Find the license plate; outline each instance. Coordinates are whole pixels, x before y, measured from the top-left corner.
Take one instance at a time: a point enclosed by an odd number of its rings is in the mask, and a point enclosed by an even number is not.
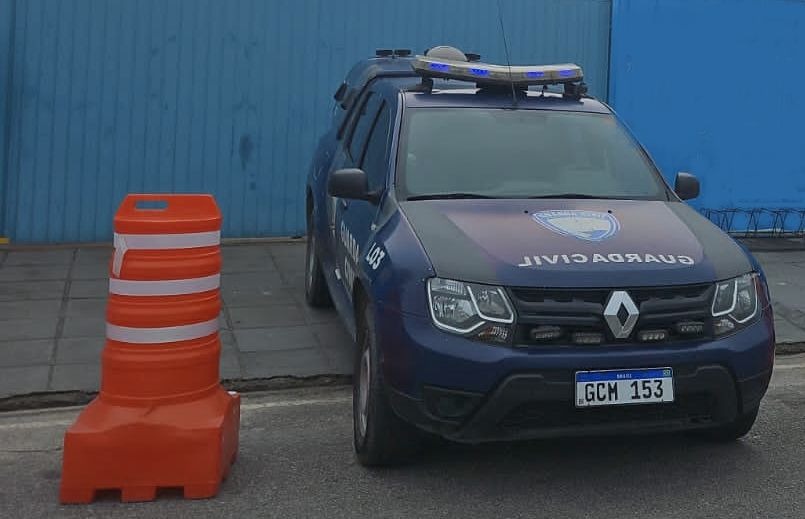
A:
[[[584,407],[673,402],[674,398],[673,373],[671,368],[653,368],[647,369],[592,371],[580,371],[575,373],[576,395],[576,407]]]

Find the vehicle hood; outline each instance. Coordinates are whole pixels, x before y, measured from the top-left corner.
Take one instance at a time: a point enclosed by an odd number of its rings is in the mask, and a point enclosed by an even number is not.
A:
[[[688,284],[711,282],[743,274],[753,269],[748,257],[735,241],[687,205],[679,202],[619,200],[426,200],[401,202],[400,207],[418,237],[438,276],[481,283],[533,287],[625,287]]]

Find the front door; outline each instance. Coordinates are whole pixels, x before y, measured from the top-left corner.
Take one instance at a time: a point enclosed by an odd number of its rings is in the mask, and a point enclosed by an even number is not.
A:
[[[354,130],[345,141],[346,167],[361,168],[368,174],[370,191],[380,194],[385,190],[386,164],[382,157],[387,157],[387,147],[390,118],[388,109],[380,96],[369,92],[355,125]],[[370,240],[374,233],[379,207],[376,203],[362,200],[337,199],[335,210],[335,229],[338,270],[340,281],[348,299],[352,300],[354,284],[360,268],[362,260],[371,245]]]

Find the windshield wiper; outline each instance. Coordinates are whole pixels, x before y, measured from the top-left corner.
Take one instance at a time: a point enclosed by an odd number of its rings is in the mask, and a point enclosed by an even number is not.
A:
[[[557,194],[539,195],[529,196],[525,198],[532,199],[619,199],[620,197],[605,196],[595,195],[576,193],[566,193],[562,194]]]
[[[456,193],[444,193],[432,194],[416,195],[408,197],[407,200],[411,201],[420,200],[458,199],[493,199],[497,197],[474,193],[464,193],[458,192]]]

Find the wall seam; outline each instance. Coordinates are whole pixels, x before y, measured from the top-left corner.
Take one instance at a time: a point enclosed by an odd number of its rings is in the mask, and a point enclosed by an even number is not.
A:
[[[8,46],[8,57],[4,104],[5,110],[2,124],[4,128],[3,135],[4,142],[0,143],[3,152],[0,164],[0,187],[2,187],[0,206],[0,237],[6,236],[6,213],[8,209],[10,166],[10,149],[11,137],[13,98],[12,94],[15,56],[16,52],[16,14],[17,0],[11,0],[10,8]]]
[[[607,48],[607,63],[606,67],[607,75],[605,86],[605,96],[604,98],[608,104],[611,104],[610,94],[611,96],[611,84],[613,79],[612,68],[612,57],[613,51],[612,47],[613,43],[613,31],[615,12],[615,3],[619,0],[612,0],[609,2],[609,20]]]

